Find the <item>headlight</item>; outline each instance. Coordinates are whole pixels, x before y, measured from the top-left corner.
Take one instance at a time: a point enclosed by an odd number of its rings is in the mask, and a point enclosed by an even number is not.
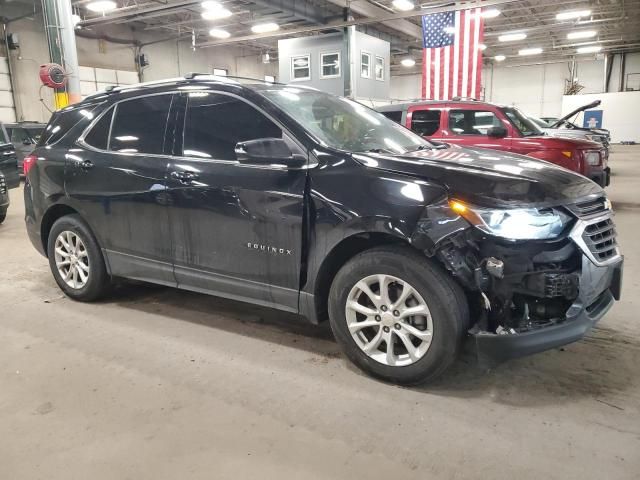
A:
[[[547,208],[542,209],[534,208],[506,209],[491,209],[473,206],[454,200],[450,200],[449,204],[452,210],[460,215],[480,230],[488,234],[504,238],[508,240],[519,240],[550,239],[559,236],[564,230],[566,225],[571,221],[571,217],[563,212]]]
[[[586,161],[589,165],[594,166],[600,165],[600,156],[599,152],[585,152],[585,159]]]

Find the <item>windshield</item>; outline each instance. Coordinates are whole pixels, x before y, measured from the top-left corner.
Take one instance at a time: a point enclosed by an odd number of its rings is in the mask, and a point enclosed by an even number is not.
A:
[[[502,110],[507,116],[511,122],[519,131],[524,137],[530,136],[543,135],[543,133],[537,125],[530,119],[519,110],[515,108],[502,108]]]
[[[34,141],[36,143],[38,142],[44,130],[44,127],[28,127],[27,130],[30,136]]]
[[[258,91],[283,110],[319,140],[325,146],[353,152],[384,152],[400,154],[424,148],[432,148],[431,144],[418,135],[388,119],[383,115],[363,105],[348,99],[313,90],[290,87]]]
[[[539,118],[529,116],[528,118],[539,127],[542,128],[550,128],[550,125],[545,121]]]

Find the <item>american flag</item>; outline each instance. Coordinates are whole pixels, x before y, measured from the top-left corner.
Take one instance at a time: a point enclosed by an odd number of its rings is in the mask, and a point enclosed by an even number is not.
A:
[[[484,24],[480,8],[424,15],[422,18],[423,38],[422,97],[426,99],[447,100],[457,96],[463,97],[478,98],[481,92],[482,51],[479,47],[483,39]]]

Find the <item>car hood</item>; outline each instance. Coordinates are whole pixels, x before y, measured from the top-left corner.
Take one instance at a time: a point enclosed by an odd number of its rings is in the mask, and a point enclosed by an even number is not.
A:
[[[604,195],[603,190],[596,184],[585,177],[553,164],[528,157],[480,148],[465,148],[457,146],[449,146],[445,148],[422,150],[402,155],[392,155],[372,153],[354,153],[353,158],[365,166],[413,176],[427,182],[437,183],[445,187],[452,196],[480,206],[502,206],[506,207],[527,206],[549,206],[572,203],[579,199]]]
[[[561,118],[552,125],[551,124],[551,128],[561,124],[562,122],[571,118],[578,113],[598,106],[601,104],[601,100],[596,100],[588,104],[582,106],[572,111],[568,114]]]

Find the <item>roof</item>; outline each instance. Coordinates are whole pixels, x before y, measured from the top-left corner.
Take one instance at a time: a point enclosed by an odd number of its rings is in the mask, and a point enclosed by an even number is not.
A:
[[[419,105],[444,105],[442,104],[451,105],[470,105],[498,107],[502,107],[503,105],[477,100],[470,99],[466,100],[429,100],[417,99],[410,101],[395,103],[378,107],[375,109],[382,112],[391,111],[403,111],[408,109],[409,107]]]

